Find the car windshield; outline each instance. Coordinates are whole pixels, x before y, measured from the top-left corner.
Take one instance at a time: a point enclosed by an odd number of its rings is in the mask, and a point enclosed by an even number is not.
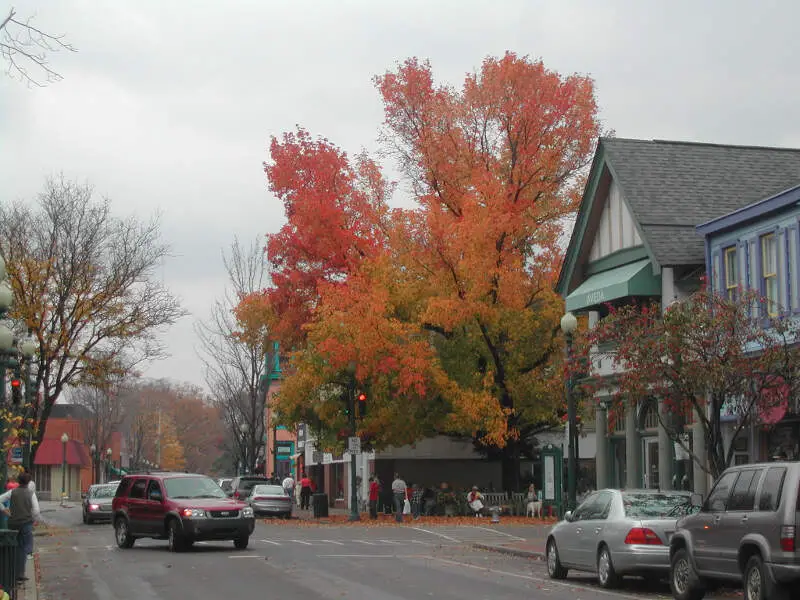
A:
[[[676,518],[688,514],[691,510],[691,499],[689,495],[675,494],[641,493],[626,492],[622,494],[625,515],[630,518],[640,519],[655,518]]]
[[[274,496],[276,495],[281,496],[285,496],[285,491],[281,486],[273,485],[256,485],[253,489],[252,496]]]
[[[169,498],[178,499],[215,498],[226,498],[227,496],[216,483],[212,479],[205,477],[175,477],[165,479],[166,494]]]
[[[118,485],[114,484],[115,485],[108,485],[94,486],[90,487],[89,492],[89,497],[94,498],[109,498],[114,496],[116,492]]]

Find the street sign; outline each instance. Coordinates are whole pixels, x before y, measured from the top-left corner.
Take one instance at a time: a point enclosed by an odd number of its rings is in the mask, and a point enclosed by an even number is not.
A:
[[[23,461],[23,449],[20,447],[15,447],[11,449],[11,458],[10,462],[13,464],[21,464]]]
[[[333,454],[331,453],[323,453],[323,464],[332,464],[333,462]]]
[[[348,452],[352,455],[356,455],[361,454],[361,444],[360,437],[354,436],[348,437]]]

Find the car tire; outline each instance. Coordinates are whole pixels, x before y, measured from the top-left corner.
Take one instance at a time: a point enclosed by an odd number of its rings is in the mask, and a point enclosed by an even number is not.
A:
[[[243,550],[247,548],[249,543],[249,536],[245,536],[234,539],[234,546],[236,549]]]
[[[551,579],[565,579],[568,573],[568,569],[564,568],[560,561],[555,540],[552,538],[548,540],[546,547],[546,552],[547,568],[548,574]]]
[[[168,539],[168,549],[172,552],[181,552],[185,550],[186,544],[177,519],[173,518],[169,520],[167,527]]]
[[[114,522],[115,536],[116,541],[119,548],[126,549],[132,548],[135,542],[135,538],[131,534],[129,528],[129,524],[126,518],[122,517],[118,517]]]
[[[598,553],[597,566],[598,580],[601,586],[606,589],[614,589],[620,586],[621,582],[621,577],[616,572],[614,568],[610,552],[607,546],[603,544]]]
[[[701,579],[697,574],[692,563],[690,556],[685,548],[678,548],[670,560],[669,583],[674,600],[701,600],[705,596],[706,590]]]
[[[745,600],[787,600],[791,597],[789,587],[780,585],[771,580],[769,572],[764,566],[763,561],[760,555],[757,554],[750,557],[745,567],[743,578],[743,594]]]

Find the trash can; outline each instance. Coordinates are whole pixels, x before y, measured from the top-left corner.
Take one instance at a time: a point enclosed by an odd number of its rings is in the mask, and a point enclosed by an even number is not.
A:
[[[327,494],[321,493],[315,493],[312,497],[313,518],[327,518],[329,515],[328,498]]]
[[[0,532],[0,587],[11,595],[16,585],[17,571],[18,531],[14,530],[2,529]]]

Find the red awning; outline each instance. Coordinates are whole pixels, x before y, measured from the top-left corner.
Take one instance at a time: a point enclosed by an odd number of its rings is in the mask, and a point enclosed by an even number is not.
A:
[[[64,458],[63,443],[58,439],[44,439],[37,449],[34,464],[39,465],[62,465]],[[90,460],[83,444],[74,440],[69,440],[66,444],[66,460],[69,465],[73,465],[85,467],[90,467]]]

